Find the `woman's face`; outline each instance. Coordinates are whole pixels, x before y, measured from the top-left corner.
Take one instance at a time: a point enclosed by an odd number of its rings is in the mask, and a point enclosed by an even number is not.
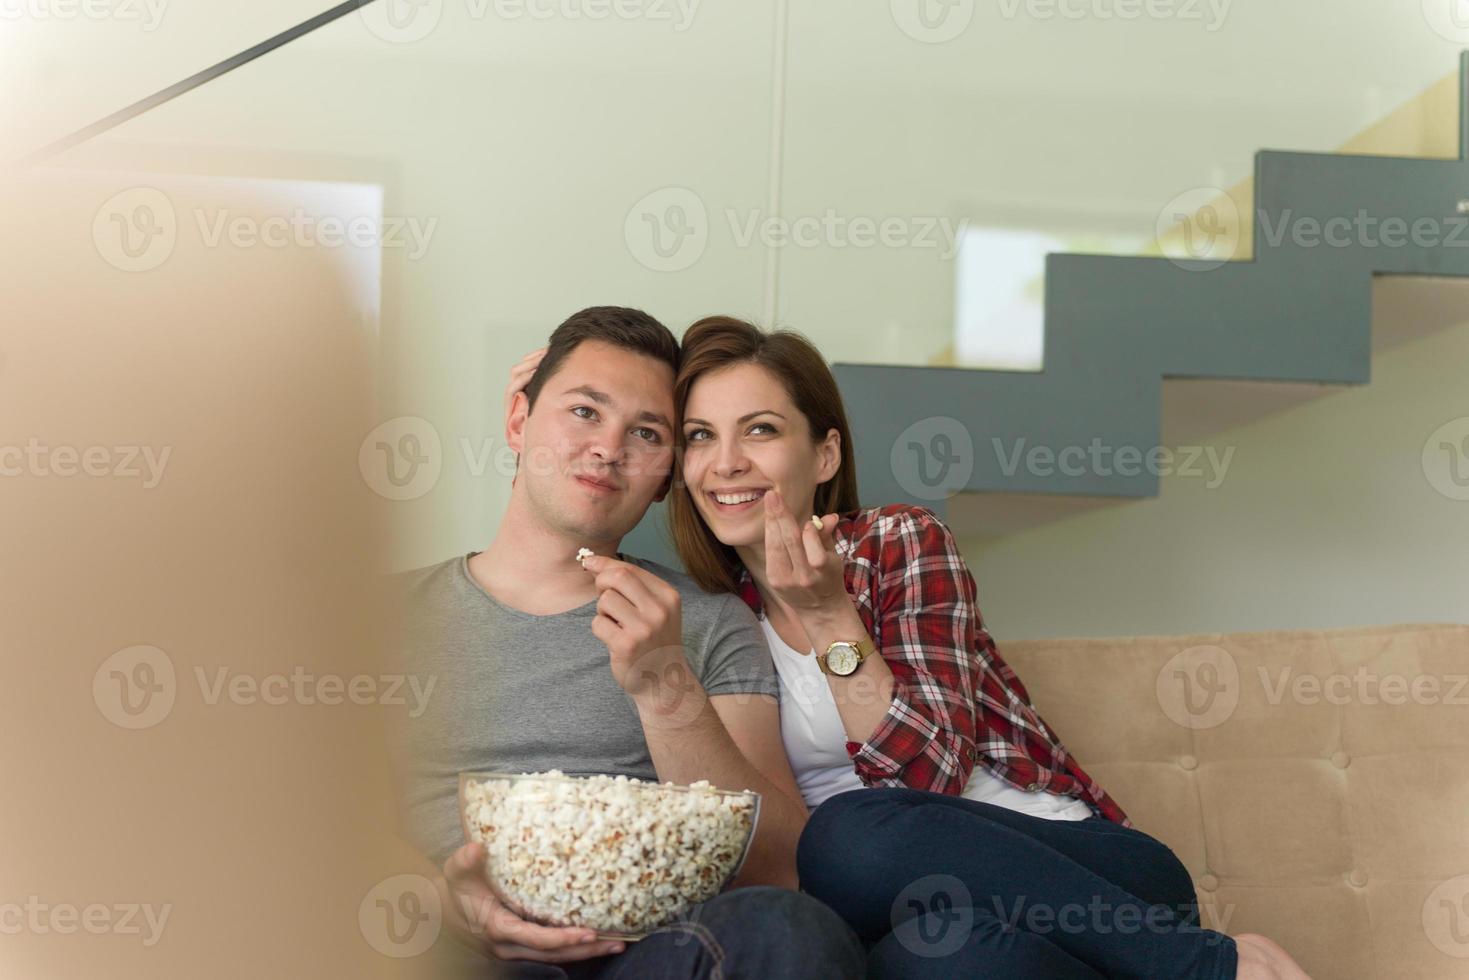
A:
[[[840,435],[833,429],[816,442],[808,422],[776,375],[759,365],[746,362],[702,375],[690,388],[683,414],[684,457],[682,475],[697,511],[722,543],[735,547],[761,543],[764,538],[764,493],[777,490],[797,521],[811,517],[816,486],[834,477],[840,464]]]

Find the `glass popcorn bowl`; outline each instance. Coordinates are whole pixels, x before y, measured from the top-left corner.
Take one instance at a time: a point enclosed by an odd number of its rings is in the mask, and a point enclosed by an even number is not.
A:
[[[555,772],[528,774],[465,772],[459,774],[459,810],[465,841],[486,845],[485,874],[493,890],[522,918],[545,925],[591,928],[603,939],[636,940],[686,914],[692,906],[716,896],[736,877],[746,858],[759,816],[760,795],[750,791],[724,791],[699,783],[686,787],[607,776],[573,777]]]

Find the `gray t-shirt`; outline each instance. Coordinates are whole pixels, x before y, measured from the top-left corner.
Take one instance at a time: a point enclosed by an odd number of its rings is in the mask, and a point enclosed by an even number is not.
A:
[[[413,843],[438,864],[464,843],[457,807],[459,771],[533,772],[556,768],[571,774],[621,774],[650,781],[657,778],[635,706],[611,675],[607,648],[591,631],[596,601],[557,615],[537,616],[508,607],[486,593],[470,574],[467,561],[474,553],[393,577],[404,608],[405,669],[437,678],[424,714],[410,721],[398,747],[408,832]],[[758,693],[776,697],[779,690],[768,648],[751,610],[735,595],[705,593],[686,575],[648,561],[626,558],[678,588],[681,596],[684,647],[688,661],[709,695]]]

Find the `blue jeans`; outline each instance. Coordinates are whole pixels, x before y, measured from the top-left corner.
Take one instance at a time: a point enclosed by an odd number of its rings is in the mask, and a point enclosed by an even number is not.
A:
[[[492,974],[522,980],[726,980],[807,980],[814,977],[855,980],[864,976],[863,949],[852,932],[834,912],[811,897],[786,889],[767,887],[748,887],[725,892],[695,908],[685,920],[659,930],[640,941],[628,943],[623,954],[561,965],[513,961],[500,964],[500,972]]]
[[[1099,980],[1105,978],[1233,980],[1237,965],[1233,939],[1198,925],[1197,897],[1186,869],[1168,847],[1145,833],[1098,818],[1076,821],[1045,820],[986,803],[908,789],[860,789],[834,796],[815,810],[799,842],[798,861],[802,889],[834,908],[869,946],[869,977],[1044,978],[1048,980]]]

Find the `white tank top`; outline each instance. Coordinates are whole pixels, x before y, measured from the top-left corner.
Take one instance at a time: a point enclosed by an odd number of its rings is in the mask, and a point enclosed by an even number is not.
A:
[[[847,735],[827,680],[812,654],[800,654],[781,639],[766,617],[760,620],[780,681],[780,715],[783,742],[799,788],[808,807],[813,809],[830,797],[847,790],[864,788],[846,751]],[[1028,791],[1015,787],[976,764],[961,796],[1048,819],[1081,820],[1094,815],[1088,805],[1080,800],[1039,790]]]

